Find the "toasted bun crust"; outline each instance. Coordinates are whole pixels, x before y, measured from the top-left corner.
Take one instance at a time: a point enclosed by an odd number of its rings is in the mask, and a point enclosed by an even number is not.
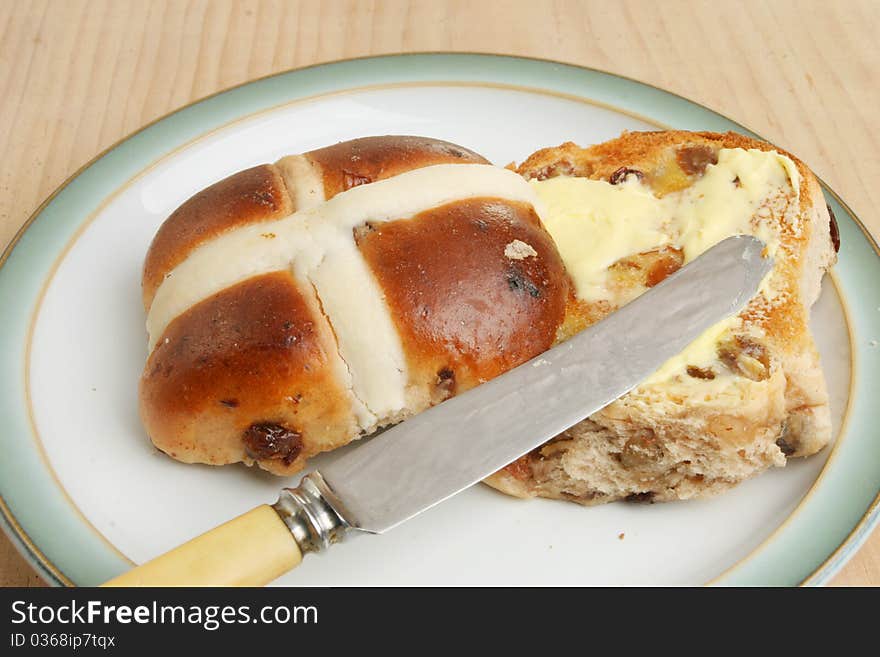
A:
[[[357,428],[348,399],[333,370],[331,356],[337,348],[331,331],[320,315],[319,306],[310,287],[299,284],[289,272],[277,272],[248,279],[197,304],[173,321],[148,359],[141,382],[141,412],[144,424],[156,447],[180,461],[222,464],[256,459],[243,440],[244,432],[254,423],[269,423],[288,428],[303,438],[294,453],[280,454],[260,461],[265,468],[280,475],[300,469],[310,455],[340,445],[338,441],[321,442],[327,426],[339,427],[338,434],[357,435]]]
[[[410,170],[436,164],[453,163],[470,163],[489,164],[486,159],[472,151],[446,141],[410,136],[390,136],[386,137],[367,137],[343,142],[306,153],[305,157],[320,171],[326,198],[330,198],[353,187],[389,178]]]
[[[177,209],[162,225],[151,243],[144,263],[142,291],[145,310],[149,309],[156,291],[165,276],[186,258],[193,249],[223,232],[241,225],[284,217],[292,211],[290,199],[279,171],[274,165],[261,165],[234,174],[197,193]]]
[[[827,395],[817,353],[808,325],[809,309],[819,295],[821,276],[836,258],[831,236],[831,222],[818,182],[802,161],[766,143],[736,134],[672,132],[624,133],[620,138],[584,149],[570,143],[536,152],[517,169],[526,178],[544,179],[561,175],[612,181],[623,170],[636,170],[659,196],[685,188],[698,178],[719,148],[775,150],[786,155],[795,163],[801,178],[800,204],[791,208],[791,198],[780,207],[768,208],[779,223],[782,246],[774,264],[783,288],[778,300],[769,305],[756,298],[743,313],[743,340],[726,356],[736,364],[740,350],[760,354],[767,367],[756,380],[742,380],[746,400],[736,408],[702,399],[709,392],[705,381],[693,380],[693,394],[682,399],[678,390],[634,391],[487,480],[495,488],[519,497],[543,496],[593,504],[621,499],[662,501],[714,494],[771,466],[784,465],[786,457],[813,455],[829,441],[831,429]],[[576,305],[565,323],[578,329],[599,320],[615,309],[614,303]],[[644,254],[630,257],[638,265]]]
[[[181,461],[215,464],[252,463],[279,475],[300,470],[311,455],[341,446],[380,425],[400,420],[511,368],[552,345],[570,295],[568,278],[555,246],[529,203],[504,198],[504,187],[495,196],[451,201],[410,216],[355,226],[351,257],[363,259],[381,294],[382,311],[390,318],[407,366],[403,405],[384,415],[366,407],[354,391],[353,375],[339,348],[336,321],[312,282],[287,270],[257,275],[230,286],[189,307],[166,326],[148,360],[141,381],[141,414],[150,438],[158,448]],[[385,181],[410,170],[441,164],[487,164],[483,157],[448,142],[414,137],[372,137],[339,144],[240,172],[198,193],[170,216],[153,241],[144,268],[144,303],[148,310],[162,281],[200,246],[249,224],[281,219],[302,207],[313,207],[354,187]],[[530,256],[514,260],[505,255],[506,246],[517,240],[532,249]],[[364,335],[382,317],[362,318]],[[505,172],[511,179],[531,193],[521,180]]]
[[[422,407],[478,385],[550,348],[565,314],[569,282],[556,248],[530,205],[482,198],[457,202],[429,210],[411,218],[374,227],[366,226],[357,238],[358,246],[380,283],[399,331]],[[536,255],[512,260],[504,249],[517,239],[534,250]]]

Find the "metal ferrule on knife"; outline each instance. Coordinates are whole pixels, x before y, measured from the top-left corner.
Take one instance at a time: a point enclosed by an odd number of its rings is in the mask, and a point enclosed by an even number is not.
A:
[[[302,553],[320,552],[343,539],[350,526],[335,509],[343,507],[340,500],[336,499],[320,473],[316,471],[304,476],[298,487],[282,489],[277,502],[271,506],[287,526],[299,546]],[[329,498],[335,501],[333,505],[328,502]]]

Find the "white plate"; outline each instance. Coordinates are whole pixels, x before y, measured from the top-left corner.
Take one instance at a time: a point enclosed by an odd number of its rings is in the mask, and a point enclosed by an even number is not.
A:
[[[381,82],[367,89],[347,89],[271,107],[267,101],[256,116],[241,103],[231,122],[193,140],[179,137],[157,162],[113,186],[111,195],[90,192],[97,211],[69,219],[78,228],[62,249],[47,243],[48,255],[59,256],[38,305],[28,354],[25,404],[30,406],[35,438],[71,509],[52,501],[53,514],[67,514],[66,521],[97,535],[70,534],[68,549],[80,552],[79,560],[62,565],[44,555],[37,561],[51,564],[73,582],[93,584],[122,570],[126,559],[138,564],[260,503],[274,501],[280,486],[294,483],[243,466],[213,467],[181,464],[153,449],[145,435],[137,414],[137,383],[147,352],[140,293],[141,265],[151,238],[167,215],[196,191],[237,170],[346,139],[373,134],[416,134],[446,139],[471,148],[500,164],[521,160],[538,148],[570,140],[583,144],[607,140],[625,130],[657,129],[659,122],[548,89],[518,88],[498,81],[462,84],[421,79],[405,84]],[[717,578],[745,560],[722,581],[750,581],[749,561],[760,560],[768,545],[787,539],[778,531],[813,487],[832,449],[760,476],[719,497],[707,500],[651,505],[614,504],[591,508],[547,500],[519,501],[478,485],[388,534],[356,538],[324,555],[309,557],[301,567],[278,581],[287,585],[614,584],[700,584]],[[835,431],[840,430],[851,392],[851,344],[846,315],[835,287],[827,277],[812,319],[830,389]],[[781,584],[811,574],[830,552],[823,548],[818,563],[805,562],[791,575],[778,569]],[[2,492],[7,504],[22,488],[37,484],[6,481]],[[58,549],[50,538],[32,539],[35,555]],[[48,532],[25,511],[10,514]],[[759,567],[774,569],[772,552]],[[331,453],[313,461],[313,466],[337,457]],[[207,132],[216,125],[206,120],[199,132]],[[178,115],[164,121],[193,120]]]

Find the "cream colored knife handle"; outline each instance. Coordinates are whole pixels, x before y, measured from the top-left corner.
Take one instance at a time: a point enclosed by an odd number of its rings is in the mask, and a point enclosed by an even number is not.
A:
[[[263,586],[300,564],[303,554],[286,524],[270,505],[262,505],[201,535],[178,547],[104,584],[109,587],[144,586]]]
[[[275,505],[262,505],[104,584],[113,587],[136,586],[262,586],[299,565],[305,553],[322,551],[342,539],[349,527],[336,510],[341,507],[319,473],[313,472],[303,478],[296,489],[283,489]]]

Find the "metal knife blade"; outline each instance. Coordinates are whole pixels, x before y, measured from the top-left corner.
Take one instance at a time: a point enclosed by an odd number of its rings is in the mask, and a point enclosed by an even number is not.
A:
[[[494,379],[402,422],[320,470],[326,501],[350,527],[373,533],[384,532],[468,487],[501,468],[630,391],[717,322],[738,313],[755,294],[773,261],[763,256],[764,243],[748,235],[727,238],[619,310],[565,342]]]

